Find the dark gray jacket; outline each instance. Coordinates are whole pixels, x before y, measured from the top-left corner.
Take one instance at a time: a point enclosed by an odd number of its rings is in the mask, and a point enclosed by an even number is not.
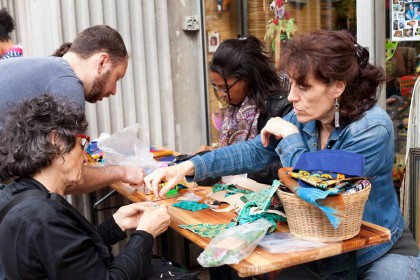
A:
[[[0,263],[3,271],[8,279],[143,279],[146,267],[150,266],[152,254],[153,238],[149,233],[142,231],[134,231],[128,243],[120,254],[114,258],[111,253],[110,246],[125,238],[126,234],[122,231],[112,218],[97,226],[92,225],[74,208],[64,198],[58,199],[47,198],[26,200],[11,209],[0,224]],[[35,189],[48,192],[46,188],[34,179],[26,178],[17,180],[0,191],[0,208],[4,207],[13,197],[23,192]]]

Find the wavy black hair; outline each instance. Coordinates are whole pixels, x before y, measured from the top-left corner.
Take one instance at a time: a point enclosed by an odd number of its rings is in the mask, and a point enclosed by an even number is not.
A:
[[[59,97],[46,94],[42,95],[32,99],[26,99],[10,108],[3,118],[4,124],[0,131],[0,178],[5,179],[17,176],[21,177],[26,176],[31,176],[52,164],[53,159],[71,151],[74,147],[76,143],[76,133],[84,133],[87,127],[87,123],[84,111],[80,106],[64,97]],[[50,137],[52,132],[56,133],[59,139],[60,145],[51,143]]]
[[[385,72],[382,68],[369,63],[369,52],[357,43],[355,39],[350,33],[343,31],[332,31],[321,30],[301,35],[295,37],[289,41],[282,55],[282,66],[284,71],[299,85],[308,86],[308,75],[312,75],[317,80],[327,85],[331,85],[335,81],[346,81],[346,88],[338,100],[339,103],[340,123],[348,124],[358,119],[377,102],[377,90],[385,81]]]
[[[0,10],[0,41],[2,42],[6,42],[11,39],[9,34],[14,30],[15,26],[14,20],[13,19],[9,13],[6,8],[4,8]]]
[[[210,71],[218,73],[226,80],[231,77],[240,77],[245,83],[245,89],[247,97],[254,101],[258,109],[263,112],[265,111],[265,102],[272,96],[286,90],[282,88],[280,78],[274,68],[274,62],[264,51],[262,42],[256,37],[252,35],[248,35],[235,39],[228,39],[221,43],[214,54],[210,66]]]

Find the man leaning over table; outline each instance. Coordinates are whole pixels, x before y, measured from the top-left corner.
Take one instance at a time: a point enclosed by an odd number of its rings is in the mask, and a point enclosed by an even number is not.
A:
[[[126,72],[128,63],[128,54],[123,39],[117,31],[107,25],[97,25],[88,28],[78,34],[68,51],[61,57],[31,57],[1,61],[0,66],[0,88],[2,89],[0,105],[0,110],[4,112],[9,107],[25,98],[32,98],[47,92],[52,94],[66,96],[72,99],[84,109],[85,101],[93,103],[116,94],[116,82],[123,78]],[[126,166],[112,166],[99,168],[84,166],[82,179],[73,187],[66,191],[67,194],[87,193],[116,182],[121,181],[136,186],[142,185],[144,174],[141,168]],[[3,123],[0,115],[0,129]]]

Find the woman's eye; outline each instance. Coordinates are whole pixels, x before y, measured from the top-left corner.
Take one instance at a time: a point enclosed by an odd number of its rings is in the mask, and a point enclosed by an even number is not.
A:
[[[309,88],[304,86],[303,86],[299,85],[298,87],[301,91],[305,91]]]

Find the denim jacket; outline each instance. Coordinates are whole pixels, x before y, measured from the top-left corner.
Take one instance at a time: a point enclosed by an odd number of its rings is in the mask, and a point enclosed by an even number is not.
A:
[[[392,178],[392,173],[394,158],[394,143],[392,122],[386,112],[376,105],[365,113],[360,119],[344,127],[333,129],[325,148],[345,150],[363,155],[365,159],[365,169],[364,176],[371,178],[372,188],[363,215],[363,220],[388,228],[391,233],[391,241],[386,243],[362,249],[357,252],[358,266],[362,266],[371,262],[385,254],[396,242],[400,237],[404,227],[404,221],[398,203],[397,197]],[[268,148],[263,147],[259,136],[251,140],[215,150],[202,156],[198,156],[191,159],[195,167],[195,174],[192,180],[196,181],[205,176],[218,176],[238,174],[259,170],[279,156],[283,166],[294,166],[300,155],[304,152],[317,150],[318,142],[318,128],[316,120],[303,124],[299,123],[293,110],[284,119],[296,125],[300,132],[290,135],[279,141],[271,137]]]

